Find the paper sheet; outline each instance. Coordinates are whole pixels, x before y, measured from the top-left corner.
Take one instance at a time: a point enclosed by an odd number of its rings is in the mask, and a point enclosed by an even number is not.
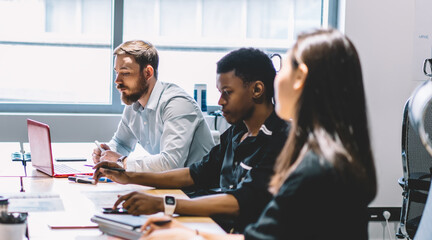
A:
[[[9,204],[8,211],[11,212],[34,212],[57,211],[64,211],[63,201],[59,198],[51,197],[49,198],[23,198],[9,199]]]
[[[82,194],[92,201],[95,206],[96,209],[100,209],[108,207],[112,207],[118,198],[118,195],[122,195],[132,192],[129,190],[120,191],[116,190],[117,191],[86,191],[82,192]]]

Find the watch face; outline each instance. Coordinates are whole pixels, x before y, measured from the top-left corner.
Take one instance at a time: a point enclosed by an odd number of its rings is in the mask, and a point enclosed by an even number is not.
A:
[[[170,205],[175,205],[175,198],[172,196],[166,196],[165,199],[165,204]]]

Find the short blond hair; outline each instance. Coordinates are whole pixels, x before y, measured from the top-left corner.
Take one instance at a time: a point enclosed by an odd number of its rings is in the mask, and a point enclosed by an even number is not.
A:
[[[131,41],[127,41],[121,44],[116,48],[114,50],[113,54],[117,56],[118,55],[122,55],[127,54],[133,56],[135,60],[140,66],[140,71],[148,65],[152,66],[154,70],[154,75],[157,80],[159,58],[157,50],[151,43],[145,41],[139,40],[133,40]]]

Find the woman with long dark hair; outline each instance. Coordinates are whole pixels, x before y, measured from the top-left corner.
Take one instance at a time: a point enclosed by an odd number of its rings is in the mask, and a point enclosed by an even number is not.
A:
[[[301,34],[295,44],[288,52],[282,68],[275,79],[275,89],[276,111],[281,118],[291,122],[292,128],[288,140],[275,165],[275,173],[270,183],[269,190],[274,194],[274,198],[267,206],[256,223],[249,225],[245,230],[243,235],[219,235],[204,233],[182,227],[176,220],[163,227],[158,227],[151,223],[161,218],[152,218],[142,228],[152,227],[144,239],[202,239],[368,239],[367,225],[368,221],[367,207],[376,195],[376,179],[368,128],[365,97],[360,63],[356,49],[348,38],[336,30],[330,29],[321,29],[308,33]],[[154,231],[160,228],[177,228]]]

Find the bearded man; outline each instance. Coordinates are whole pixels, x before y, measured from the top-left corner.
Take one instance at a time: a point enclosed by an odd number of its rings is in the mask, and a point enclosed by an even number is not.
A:
[[[126,105],[123,112],[122,118],[114,135],[108,144],[101,144],[102,151],[98,148],[94,148],[92,156],[95,163],[102,161],[114,161],[129,171],[148,172],[156,172],[179,168],[188,167],[193,163],[202,159],[214,145],[213,139],[210,130],[198,105],[186,92],[175,84],[157,81],[159,57],[156,48],[148,42],[138,40],[124,42],[114,50],[115,60],[114,68],[116,75],[115,84],[121,95],[121,99]],[[129,153],[133,151],[138,142],[150,155],[142,156],[128,157]]]

